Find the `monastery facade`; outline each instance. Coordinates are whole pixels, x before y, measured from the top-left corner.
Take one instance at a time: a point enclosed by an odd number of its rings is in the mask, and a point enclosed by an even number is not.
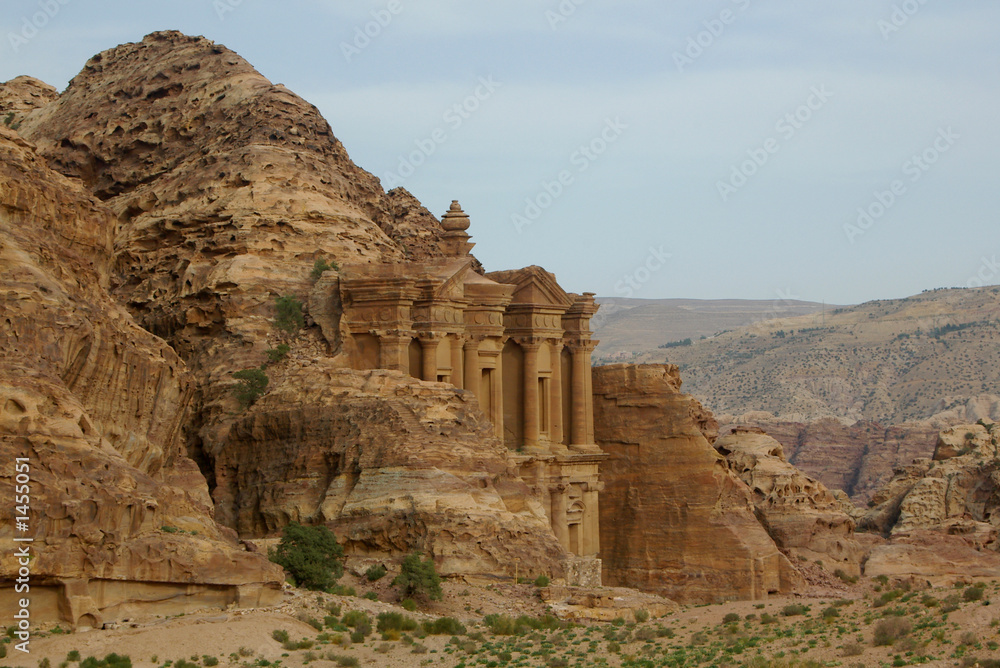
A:
[[[593,293],[579,295],[565,292],[551,274],[537,266],[480,275],[473,268],[468,217],[454,201],[442,220],[447,260],[389,265],[347,264],[340,266],[340,288],[343,311],[342,324],[349,333],[344,344],[355,369],[394,369],[424,380],[450,383],[474,393],[498,435],[511,451],[523,477],[543,504],[555,535],[567,551],[580,557],[595,558],[599,551],[599,463],[607,457],[594,442],[591,355],[597,342],[591,339],[590,319],[597,311]]]

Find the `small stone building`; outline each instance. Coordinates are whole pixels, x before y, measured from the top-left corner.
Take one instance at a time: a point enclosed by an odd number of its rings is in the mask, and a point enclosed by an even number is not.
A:
[[[475,271],[468,234],[469,218],[455,201],[442,220],[446,260],[397,264],[345,264],[340,267],[341,330],[353,368],[398,370],[424,380],[446,382],[471,391],[518,463],[522,478],[532,486],[548,514],[553,531],[567,551],[581,557],[595,557],[599,551],[598,466],[606,457],[594,442],[591,355],[597,342],[592,340],[589,322],[598,309],[591,292],[580,295],[565,292],[548,272],[536,266],[481,275]]]

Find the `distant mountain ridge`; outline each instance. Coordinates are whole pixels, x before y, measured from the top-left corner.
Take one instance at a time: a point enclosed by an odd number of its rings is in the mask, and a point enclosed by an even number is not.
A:
[[[722,332],[776,318],[819,314],[821,321],[823,312],[830,312],[839,306],[791,299],[757,300],[728,299],[724,300],[604,298],[598,297],[601,309],[593,320],[592,325],[601,342],[594,355],[598,363],[612,361],[629,361],[634,353],[647,352],[667,343],[713,336]]]
[[[802,421],[829,417],[845,420],[874,420],[891,424],[924,419],[980,396],[1000,393],[1000,287],[934,290],[903,299],[872,301],[857,306],[837,307],[802,316],[761,319],[751,325],[666,350],[655,346],[691,336],[694,327],[663,321],[658,344],[654,344],[655,311],[661,307],[613,313],[596,330],[602,342],[598,357],[609,354],[613,346],[638,353],[637,361],[668,361],[680,366],[686,389],[717,413],[739,415],[754,411],[768,412],[783,419]],[[685,313],[677,308],[669,313],[676,315]]]

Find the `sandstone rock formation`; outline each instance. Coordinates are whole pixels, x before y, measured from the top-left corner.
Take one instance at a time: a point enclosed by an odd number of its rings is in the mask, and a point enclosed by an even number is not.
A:
[[[327,524],[335,531],[349,556],[402,556],[416,548],[434,557],[440,573],[483,574],[512,573],[516,558],[531,572],[562,576],[562,562],[566,556],[549,527],[544,511],[518,476],[506,450],[477,406],[475,396],[444,383],[427,383],[389,371],[356,372],[313,361],[289,365],[288,379],[235,422],[221,450],[214,455],[219,473],[215,497],[222,516],[244,536],[268,536],[290,521]]]
[[[10,130],[0,128],[0,351],[0,453],[5,464],[0,474],[0,486],[14,489],[13,458],[28,458],[31,478],[29,530],[15,535],[33,537],[31,571],[32,620],[91,626],[144,611],[156,603],[158,613],[181,612],[206,605],[255,604],[272,600],[279,590],[283,574],[270,562],[241,548],[234,533],[215,524],[205,480],[184,453],[181,433],[192,394],[191,378],[183,362],[164,342],[145,331],[107,293],[115,220],[112,213],[68,179],[49,170],[32,145]],[[0,508],[0,614],[13,619],[13,579],[18,570],[14,547],[13,506],[9,503]]]
[[[27,115],[34,110],[44,106],[59,97],[55,88],[37,79],[27,76],[19,76],[0,85],[0,124],[13,130],[17,130]]]
[[[839,569],[850,575],[859,575],[863,549],[853,538],[855,524],[850,515],[844,512],[841,502],[821,483],[805,475],[785,460],[781,444],[760,430],[745,430],[741,429],[720,438],[714,444],[717,451],[724,455],[730,467],[749,487],[752,493],[757,516],[777,545],[790,556],[809,561],[818,561],[831,570]]]
[[[843,490],[857,503],[865,504],[875,492],[890,480],[894,468],[907,464],[916,458],[931,456],[939,431],[953,424],[939,419],[917,421],[887,426],[868,420],[853,422],[827,418],[803,422],[782,420],[765,413],[753,413],[742,416],[720,416],[722,434],[737,429],[761,429],[781,444],[787,461],[808,475],[823,483],[827,488]]]
[[[402,377],[350,372],[338,338],[341,305],[331,300],[338,273],[332,269],[314,285],[309,278],[316,258],[349,266],[433,259],[442,256],[443,226],[404,189],[384,194],[377,179],[355,165],[316,108],[281,86],[273,85],[236,54],[205,39],[164,31],[94,56],[56,101],[30,114],[19,129],[58,172],[77,178],[118,217],[110,284],[113,292],[144,328],[164,338],[188,365],[194,380],[186,447],[206,476],[221,521],[251,537],[277,534],[290,519],[330,524],[352,554],[422,550],[434,555],[442,572],[505,572],[512,557],[521,557],[557,574],[566,555],[511,469],[507,452],[481,429],[483,418],[464,393]],[[281,343],[290,346],[287,360],[267,366],[268,394],[244,414],[233,395],[233,371],[260,367]],[[306,329],[288,334],[274,327],[276,296],[294,296],[306,306]]]
[[[1000,525],[1000,426],[991,424],[958,425],[941,433],[933,459],[918,459],[912,465],[898,470],[890,483],[872,498],[873,506],[859,525],[890,537],[891,542],[872,551],[864,570],[869,575],[885,574],[925,578],[935,584],[965,576],[1000,577],[998,529]],[[954,563],[950,567],[938,568],[948,560]]]
[[[772,593],[789,593],[798,580],[793,568],[756,519],[751,495],[745,484],[729,470],[724,458],[713,448],[709,439],[716,427],[711,415],[689,396],[681,394],[678,369],[671,365],[614,365],[594,368],[595,435],[598,443],[611,457],[601,468],[606,487],[601,500],[601,555],[606,585],[631,587],[657,593],[677,601],[692,602],[763,598]]]

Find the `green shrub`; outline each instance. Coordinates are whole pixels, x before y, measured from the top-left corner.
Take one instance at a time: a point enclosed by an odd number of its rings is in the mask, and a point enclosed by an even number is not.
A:
[[[368,600],[376,601],[378,600],[378,596],[376,592],[371,591],[364,593],[363,598],[364,598]]]
[[[338,666],[345,668],[350,668],[358,666],[359,662],[358,658],[351,656],[329,653],[326,659],[336,662]]]
[[[210,668],[219,664],[219,660],[216,656],[203,655],[202,660],[203,665]]]
[[[775,623],[778,621],[777,617],[768,613],[762,613],[760,617],[760,624],[770,624]]]
[[[405,610],[412,612],[417,610],[417,604],[413,599],[407,598],[400,601],[400,606]]]
[[[543,574],[538,576],[533,583],[536,587],[546,587],[550,584],[550,580],[547,576]]]
[[[353,610],[344,614],[342,621],[343,625],[353,628],[357,628],[363,625],[370,625],[370,620],[368,616],[365,612],[358,610]]]
[[[80,668],[132,668],[132,663],[129,656],[122,656],[112,653],[105,656],[105,658],[99,660],[92,656],[85,659],[80,663]]]
[[[876,623],[874,630],[873,642],[875,646],[886,646],[891,645],[899,639],[907,635],[911,629],[911,625],[908,619],[900,617],[885,618]]]
[[[288,642],[290,638],[289,634],[287,630],[279,629],[275,629],[271,635],[274,640],[280,643]]]
[[[738,622],[740,619],[740,615],[736,613],[729,613],[724,616],[723,621],[722,619],[723,624],[728,624]]]
[[[369,582],[376,582],[387,574],[387,570],[384,565],[378,564],[370,567],[365,571],[365,575]]]
[[[822,617],[825,619],[831,619],[839,617],[840,615],[838,608],[835,606],[830,606],[822,611]]]
[[[259,368],[250,368],[232,373],[233,377],[240,381],[233,388],[233,392],[240,404],[242,408],[246,408],[253,404],[266,390],[269,380],[265,372]]]
[[[400,574],[393,580],[392,585],[400,587],[403,595],[407,598],[422,594],[433,600],[440,600],[443,596],[440,584],[440,578],[437,573],[432,559],[421,560],[421,553],[415,552],[405,557],[402,563]]]
[[[640,624],[648,621],[649,617],[649,612],[644,609],[634,609],[633,614],[635,621]]]
[[[78,650],[72,650],[67,654],[66,659],[68,661],[77,662],[81,660],[81,656]]]
[[[269,559],[285,568],[299,586],[314,590],[325,590],[332,586],[343,574],[343,549],[337,542],[333,533],[325,526],[305,527],[293,521],[285,527],[279,546],[269,551]]]
[[[449,617],[441,617],[433,622],[424,622],[422,626],[425,632],[430,635],[464,635],[467,629],[456,619]]]
[[[783,616],[791,616],[804,615],[809,611],[808,607],[802,604],[791,604],[783,607],[782,612]]]
[[[332,262],[328,263],[324,258],[317,258],[314,262],[313,268],[310,274],[310,277],[313,282],[317,282],[324,272],[331,269],[338,270],[339,268],[336,262]]]
[[[356,596],[356,592],[355,588],[351,586],[339,585],[334,585],[327,589],[329,593],[341,596]]]
[[[293,296],[287,295],[277,298],[275,303],[277,314],[274,324],[277,328],[289,333],[294,333],[305,326],[302,308],[302,302]]]
[[[266,350],[265,353],[267,356],[270,363],[277,363],[284,359],[290,353],[290,347],[287,343],[282,343],[275,348]]]
[[[408,632],[416,630],[418,625],[416,621],[398,612],[384,612],[378,614],[377,618],[376,631],[383,632],[391,630]]]
[[[967,587],[964,591],[962,597],[964,601],[968,602],[980,600],[983,598],[984,590],[985,585],[980,583]]]

